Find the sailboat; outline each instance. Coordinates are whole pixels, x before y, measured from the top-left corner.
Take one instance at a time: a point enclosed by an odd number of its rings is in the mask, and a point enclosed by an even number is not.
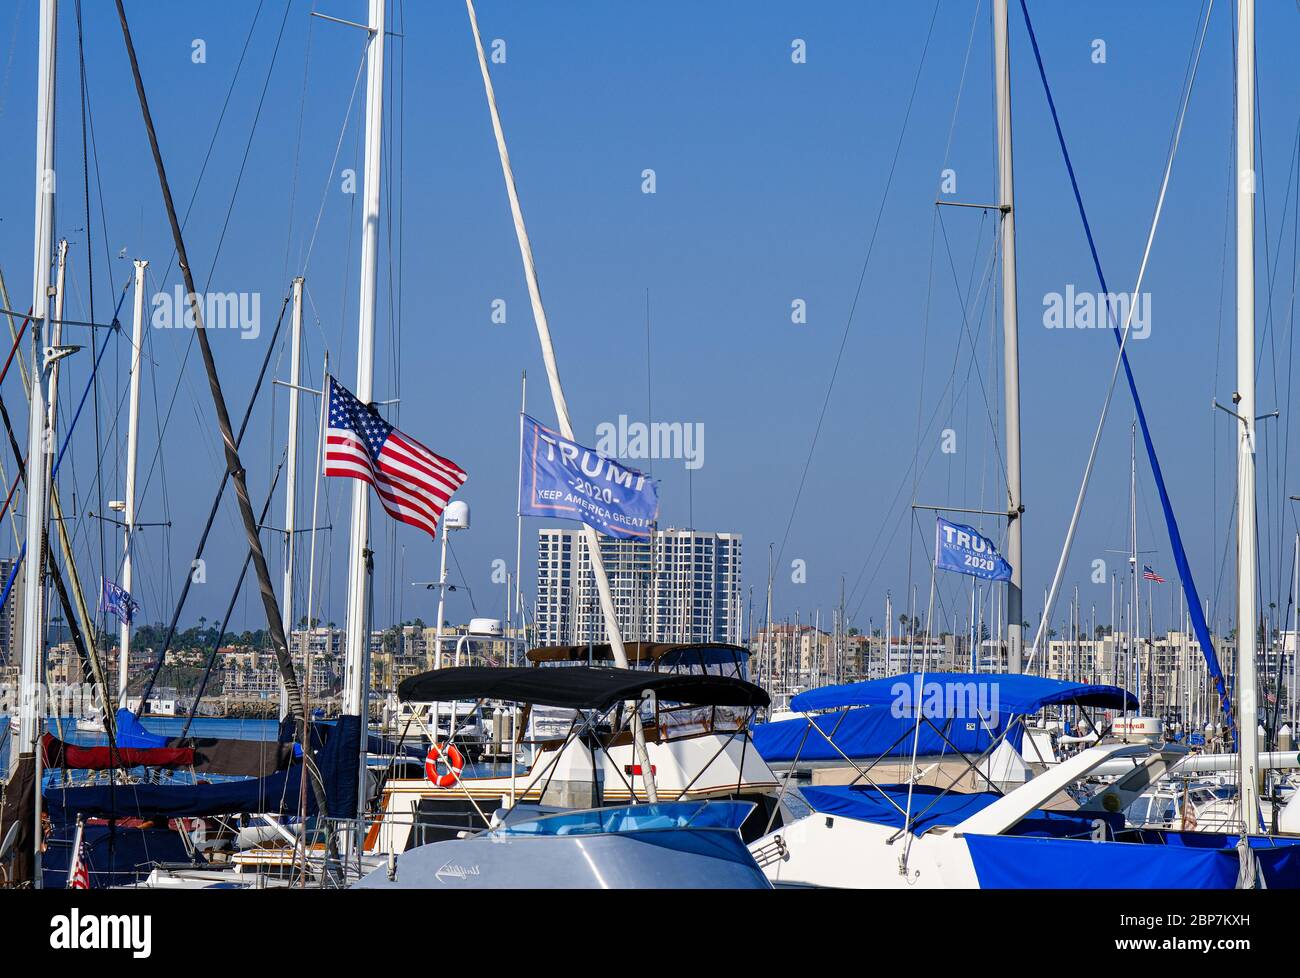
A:
[[[1256,634],[1254,232],[1254,2],[1238,0],[1236,143],[1237,165],[1237,387],[1234,416],[1239,423],[1237,482],[1238,626],[1236,736],[1237,815],[1217,832],[1128,825],[1122,813],[1163,776],[1191,765],[1214,765],[1214,755],[1190,757],[1186,746],[1163,744],[1159,724],[1143,743],[1110,736],[1114,719],[1092,724],[1099,741],[1065,760],[1021,768],[1020,784],[1008,783],[1009,732],[1051,704],[1103,706],[1126,712],[1137,704],[1132,694],[1116,687],[1053,688],[1054,681],[1031,676],[930,673],[813,690],[791,700],[803,716],[758,735],[768,761],[797,759],[806,741],[829,745],[857,774],[847,786],[806,788],[803,796],[814,811],[751,845],[774,882],[808,885],[875,887],[1298,887],[1300,875],[1293,866],[1300,838],[1263,832],[1259,792],[1262,765],[1273,766],[1259,751],[1254,638]],[[1199,607],[1121,338],[1119,357],[1132,391],[1203,652],[1231,726],[1233,714]],[[1006,0],[996,0],[994,10],[1000,159],[1010,152]],[[1045,629],[1073,536],[1092,464],[1091,457],[1043,619]],[[934,755],[963,760],[961,775],[927,784],[936,767],[918,768]],[[872,767],[891,756],[904,759],[892,782],[880,783],[871,776]],[[994,705],[970,710],[968,697],[951,697],[952,690],[991,690]],[[1009,162],[1001,162],[1002,189],[1009,189]],[[923,707],[921,689],[938,691]],[[866,753],[877,759],[863,767],[856,761]],[[1119,728],[1142,732],[1139,724]]]

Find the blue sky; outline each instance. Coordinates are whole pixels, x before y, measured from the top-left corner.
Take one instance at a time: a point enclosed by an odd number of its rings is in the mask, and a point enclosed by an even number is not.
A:
[[[485,39],[506,41],[494,80],[579,439],[620,415],[653,420],[703,424],[706,464],[689,474],[680,460],[652,464],[662,484],[661,524],[743,533],[747,584],[761,610],[769,541],[777,545],[776,616],[830,614],[844,576],[854,625],[881,625],[887,588],[900,600],[912,579],[925,599],[930,516],[909,533],[913,457],[921,459],[917,502],[1000,509],[1000,335],[985,281],[994,222],[980,211],[933,208],[941,169],[956,170],[956,201],[995,199],[989,2],[941,0],[859,301],[848,320],[934,9],[931,3],[529,3],[483,0],[477,12]],[[376,397],[401,399],[389,419],[468,470],[474,528],[455,536],[449,618],[502,613],[505,588],[490,581],[493,559],[514,560],[518,377],[528,370],[530,413],[554,421],[463,4],[409,2],[394,8],[390,85]],[[325,349],[344,383],[355,381],[359,204],[339,172],[359,165],[364,79],[348,112],[363,42],[357,30],[311,17],[308,2],[168,4],[135,0],[126,4],[176,198],[183,210],[194,191],[249,29],[257,21],[185,231],[200,288],[260,294],[263,335],[213,334],[232,414],[240,415],[291,276],[302,272],[310,240],[307,359],[313,383]],[[1224,541],[1232,506],[1231,429],[1209,403],[1230,400],[1234,378],[1231,222],[1232,4],[1216,3],[1148,276],[1152,331],[1131,352],[1199,586],[1226,624],[1233,563]],[[1034,623],[1064,532],[1114,354],[1103,331],[1045,329],[1044,296],[1097,289],[1017,3],[1011,16],[1020,281],[1026,616]],[[1133,288],[1201,8],[1193,2],[1057,4],[1029,4],[1112,289]],[[1260,202],[1260,412],[1282,408],[1259,462],[1264,602],[1287,603],[1292,516],[1278,500],[1300,488],[1285,470],[1295,199],[1293,151],[1300,100],[1292,67],[1300,12],[1281,1],[1259,5],[1258,47],[1263,167]],[[167,619],[223,464],[198,355],[186,330],[148,330],[140,519],[172,524],[142,534],[136,586],[148,619]],[[131,265],[119,253],[151,259],[151,291],[169,291],[180,281],[114,11],[108,3],[83,4],[93,148],[90,171],[96,320],[104,321]],[[8,135],[0,163],[0,262],[15,306],[30,302],[36,3],[18,0],[6,9],[0,122]],[[1066,582],[1107,622],[1110,587],[1090,583],[1091,562],[1126,546],[1130,404],[1119,392]],[[68,318],[89,318],[75,6],[65,1],[60,15],[57,232],[71,240]],[[376,623],[433,614],[431,593],[408,585],[437,575],[436,545],[379,514],[374,520]],[[243,555],[233,502],[226,502],[209,549],[207,583],[193,590],[184,621],[221,615]],[[348,484],[322,491],[322,618],[343,621]],[[257,506],[285,443],[286,393],[264,390],[243,450]],[[125,433],[114,426],[127,377],[126,343],[116,342],[101,376],[104,498],[120,498]],[[67,511],[97,510],[93,418],[84,421],[59,482]],[[1175,579],[1148,470],[1141,464],[1138,512],[1146,559]],[[939,606],[948,627],[964,627],[969,585],[943,580]],[[847,341],[798,507],[792,505],[847,323]],[[76,528],[85,576],[99,574],[99,528],[87,517]],[[62,386],[66,419],[89,374],[88,353],[72,358]],[[316,0],[322,14],[364,20],[360,0]],[[261,605],[247,587],[233,624],[259,626]],[[23,390],[12,372],[2,392],[19,417]],[[299,512],[311,510],[311,464],[302,467]],[[1156,625],[1168,618],[1172,584],[1155,594]],[[938,452],[943,429],[956,433],[956,453]],[[807,323],[791,323],[793,300],[806,301]],[[281,342],[272,369],[285,378],[289,360]],[[493,300],[506,301],[507,323],[491,322]],[[641,192],[644,169],[655,170],[656,193]],[[806,64],[791,61],[794,40],[806,42]],[[806,583],[791,582],[794,560],[806,562]],[[113,574],[121,541],[105,541]],[[966,344],[960,290],[977,356]]]

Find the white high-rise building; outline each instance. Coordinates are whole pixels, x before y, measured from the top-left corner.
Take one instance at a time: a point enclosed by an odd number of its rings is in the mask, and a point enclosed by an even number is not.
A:
[[[668,529],[655,532],[653,542],[601,537],[601,550],[610,583],[618,621],[625,641],[706,642],[742,642],[741,534]],[[554,645],[606,642],[607,637],[585,536],[580,529],[539,529],[536,612],[537,644]]]

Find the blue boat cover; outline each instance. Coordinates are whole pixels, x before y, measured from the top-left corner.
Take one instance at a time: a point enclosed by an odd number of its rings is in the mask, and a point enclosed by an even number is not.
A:
[[[156,784],[100,785],[70,788],[53,783],[42,792],[51,820],[57,824],[73,821],[77,816],[118,818],[155,816],[169,818],[241,813],[293,814],[300,808],[302,765],[298,763],[266,777],[204,784]],[[315,760],[325,787],[327,815],[336,818],[355,817],[359,783],[360,718],[342,715],[324,739],[324,744],[317,749]],[[318,812],[313,791],[306,792],[309,815]]]
[[[1146,838],[1140,843],[966,834],[965,838],[981,888],[1137,889],[1146,888],[1234,888],[1240,866],[1234,839],[1214,833],[1167,833]],[[1254,838],[1250,842],[1268,888],[1295,888],[1300,885],[1300,841]]]
[[[864,706],[886,707],[899,716],[912,716],[912,704],[919,702],[923,714],[932,718],[997,714],[1008,716],[1031,714],[1048,705],[1066,704],[1113,709],[1138,708],[1137,697],[1119,687],[1069,682],[1030,675],[955,673],[909,673],[851,684],[821,687],[796,695],[791,701],[791,708],[800,712]]]
[[[136,715],[129,709],[120,709],[115,712],[116,722],[116,745],[120,748],[152,748],[168,746],[169,740],[167,736],[155,734],[147,730]]]
[[[874,786],[860,784],[801,788],[801,794],[815,811],[898,828],[903,827],[908,806],[908,788],[907,784]],[[919,834],[934,826],[955,826],[1003,797],[994,791],[965,793],[954,791],[946,793],[934,786],[915,785],[912,789],[911,808],[915,833]],[[1080,814],[1039,809],[1020,821],[1012,831],[1019,836],[1054,837],[1086,837],[1092,832],[1095,819],[1106,821],[1112,833],[1123,827],[1124,819],[1121,813],[1094,813]]]
[[[1005,729],[1010,718],[996,715],[991,719],[936,719],[919,724],[909,717],[896,717],[890,709],[858,708],[813,716],[817,730],[810,729],[809,720],[802,717],[756,725],[752,732],[752,740],[761,757],[769,763],[793,762],[796,758],[809,761],[855,759],[875,759],[888,756],[912,756],[915,738],[918,756],[954,755],[959,751],[973,757],[985,753]],[[1022,727],[1017,723],[1006,738],[1018,750],[1024,736]]]
[[[207,862],[202,855],[187,850],[179,832],[166,827],[146,829],[100,824],[86,824],[83,831],[84,857],[88,872],[90,889],[97,889],[132,885],[146,878],[157,863],[191,864],[201,869]],[[47,840],[47,847],[42,856],[42,878],[45,889],[65,889],[72,856],[75,824],[56,825]]]
[[[818,813],[845,817],[893,827],[902,827],[908,804],[908,785],[881,785],[879,790],[869,785],[839,785],[802,788],[800,792],[809,805]],[[912,789],[911,809],[917,833],[937,825],[956,825],[996,801],[1000,796],[994,792],[961,793],[952,791],[940,798],[941,790],[933,786],[915,785]],[[926,813],[921,818],[915,817],[922,812]]]

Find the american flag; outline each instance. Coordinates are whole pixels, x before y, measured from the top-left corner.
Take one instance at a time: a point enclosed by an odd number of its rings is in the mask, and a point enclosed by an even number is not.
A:
[[[1162,584],[1166,582],[1164,578],[1157,574],[1149,564],[1144,564],[1144,568],[1143,579],[1149,581]]]
[[[328,420],[324,475],[359,479],[373,485],[385,510],[390,516],[435,536],[440,515],[454,491],[466,481],[467,474],[454,463],[436,454],[384,421],[332,377],[328,377]]]
[[[83,823],[78,820],[73,847],[72,863],[69,868],[67,888],[86,890],[90,889],[89,867],[86,852]]]

